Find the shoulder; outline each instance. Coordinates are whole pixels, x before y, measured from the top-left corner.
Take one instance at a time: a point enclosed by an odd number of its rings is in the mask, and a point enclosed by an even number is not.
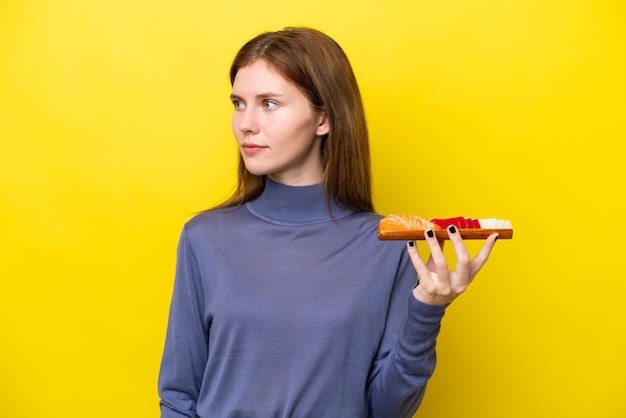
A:
[[[379,214],[371,212],[360,211],[358,212],[353,212],[351,216],[353,220],[359,221],[368,224],[377,228],[379,223],[383,216]]]
[[[378,229],[380,221],[384,216],[378,213],[366,212],[355,212],[350,218],[353,223],[357,225],[362,235],[363,243],[374,250],[379,251],[395,253],[400,254],[404,252],[406,242],[393,240],[394,241],[384,240],[380,240],[378,237]]]
[[[219,233],[223,229],[225,224],[233,222],[235,223],[239,222],[242,215],[242,206],[222,209],[213,209],[198,213],[185,223],[183,227],[183,233],[191,242],[201,237],[204,238],[214,236]]]

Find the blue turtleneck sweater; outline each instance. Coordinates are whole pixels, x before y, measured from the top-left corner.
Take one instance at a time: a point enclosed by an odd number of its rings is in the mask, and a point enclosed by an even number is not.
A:
[[[322,185],[295,187],[268,181],[264,191],[256,200],[235,208],[209,211],[196,216],[185,225],[180,238],[175,281],[166,340],[159,380],[162,417],[276,418],[297,417],[357,418],[362,417],[410,417],[419,406],[426,384],[435,367],[435,342],[445,307],[421,303],[412,295],[416,274],[408,258],[404,242],[379,241],[377,237],[379,215],[348,210],[333,203],[329,214]]]

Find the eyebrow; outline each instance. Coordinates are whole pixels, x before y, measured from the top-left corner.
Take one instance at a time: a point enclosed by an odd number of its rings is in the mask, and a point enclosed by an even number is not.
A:
[[[261,99],[274,98],[281,97],[284,95],[282,94],[270,92],[265,92],[267,93],[263,93],[255,95],[256,100],[257,99]],[[243,98],[235,94],[231,94],[230,97],[231,100],[237,99],[238,100],[243,100]]]

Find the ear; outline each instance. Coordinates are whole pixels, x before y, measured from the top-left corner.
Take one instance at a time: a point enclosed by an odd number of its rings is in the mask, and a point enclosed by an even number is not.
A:
[[[318,126],[316,131],[316,135],[319,136],[323,136],[328,134],[330,130],[329,122],[326,111],[321,111],[319,117],[318,122]]]

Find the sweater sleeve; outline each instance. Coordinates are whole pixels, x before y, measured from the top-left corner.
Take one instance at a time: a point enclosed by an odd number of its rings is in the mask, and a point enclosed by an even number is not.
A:
[[[178,245],[176,270],[173,293],[170,308],[167,333],[159,377],[158,386],[160,400],[161,418],[197,417],[196,406],[208,355],[208,329],[203,320],[203,293],[198,264],[184,228]]]
[[[421,302],[414,297],[411,290],[415,283],[416,274],[404,254],[396,282],[389,310],[386,330],[373,366],[368,389],[370,416],[374,418],[393,417],[411,417],[417,410],[423,398],[427,383],[434,371],[436,363],[435,346],[441,323],[447,305],[431,305]]]

